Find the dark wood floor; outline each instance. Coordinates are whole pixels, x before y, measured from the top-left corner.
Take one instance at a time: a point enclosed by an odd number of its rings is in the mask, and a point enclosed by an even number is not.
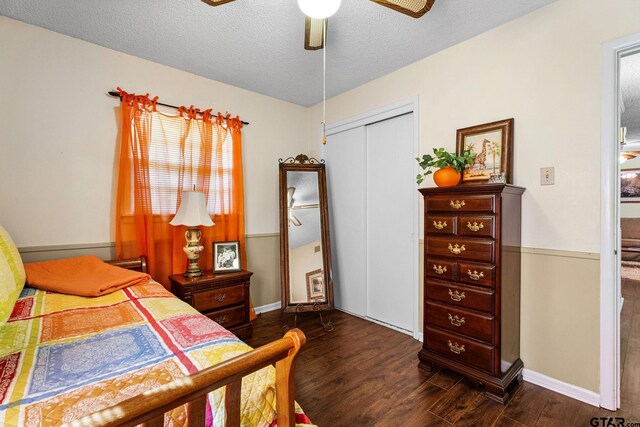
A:
[[[621,405],[622,409],[635,406],[640,407],[640,282],[622,279],[622,294],[624,298],[624,302],[620,320],[621,342]]]
[[[321,427],[361,426],[591,426],[592,417],[624,417],[626,422],[640,422],[640,399],[626,402],[622,410],[615,413],[599,409],[526,382],[517,387],[511,400],[506,407],[485,398],[483,392],[458,375],[446,370],[427,373],[417,368],[417,353],[421,345],[409,336],[341,312],[335,311],[330,315],[336,329],[332,332],[324,332],[316,315],[309,314],[298,318],[298,326],[307,335],[307,342],[297,361],[296,382],[296,398],[312,421]],[[260,316],[254,323],[254,337],[247,342],[255,348],[282,336],[281,327],[287,323],[292,324],[293,316],[282,316],[278,310]],[[633,367],[626,366],[625,371],[633,368],[636,375],[626,382],[639,381],[640,364]],[[628,347],[626,354],[627,361],[631,360],[631,339],[627,337]],[[640,315],[624,321],[635,322],[640,329]],[[640,339],[634,343],[640,352]]]

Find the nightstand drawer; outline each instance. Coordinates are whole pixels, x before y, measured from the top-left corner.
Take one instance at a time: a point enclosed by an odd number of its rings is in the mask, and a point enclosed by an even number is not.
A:
[[[208,310],[226,307],[233,305],[242,304],[244,301],[245,285],[238,285],[234,286],[193,293],[192,297],[193,301],[193,305],[196,310],[203,312]]]
[[[241,324],[245,322],[245,310],[244,306],[238,306],[221,310],[217,310],[212,312],[202,313],[220,325],[226,328]]]

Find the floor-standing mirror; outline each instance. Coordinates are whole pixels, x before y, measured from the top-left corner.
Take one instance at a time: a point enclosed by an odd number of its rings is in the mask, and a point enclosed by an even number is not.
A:
[[[281,251],[281,268],[282,310],[287,313],[318,312],[334,309],[332,278],[331,280],[331,250],[330,246],[325,167],[324,162],[302,155],[279,160],[280,231]],[[320,319],[327,330],[329,323],[324,321],[321,315]]]

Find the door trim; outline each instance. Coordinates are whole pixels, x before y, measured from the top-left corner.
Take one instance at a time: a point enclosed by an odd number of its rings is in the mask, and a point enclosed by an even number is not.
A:
[[[601,131],[601,219],[600,276],[600,406],[613,411],[620,407],[620,291],[618,243],[619,213],[619,188],[618,165],[619,147],[618,142],[619,98],[618,94],[619,80],[618,70],[619,58],[623,55],[640,49],[640,33],[606,43],[603,47]]]
[[[380,107],[352,117],[333,123],[326,125],[326,135],[328,136],[359,127],[364,126],[409,113],[413,113],[413,120],[414,156],[418,158],[419,152],[419,96],[414,96],[386,106]],[[412,335],[415,340],[421,338],[419,319],[420,306],[419,287],[419,215],[420,205],[419,194],[416,187],[416,193],[413,202],[413,240],[412,244],[413,252],[413,281],[415,285],[413,291],[413,328]],[[414,165],[414,175],[419,174],[419,167],[416,161]],[[324,158],[324,146],[321,146],[321,154]]]

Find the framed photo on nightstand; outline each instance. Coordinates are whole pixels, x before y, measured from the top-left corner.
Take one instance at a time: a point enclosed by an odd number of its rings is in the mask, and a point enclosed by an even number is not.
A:
[[[239,246],[239,241],[231,241],[227,242],[213,242],[213,272],[216,273],[237,272],[242,270]]]

